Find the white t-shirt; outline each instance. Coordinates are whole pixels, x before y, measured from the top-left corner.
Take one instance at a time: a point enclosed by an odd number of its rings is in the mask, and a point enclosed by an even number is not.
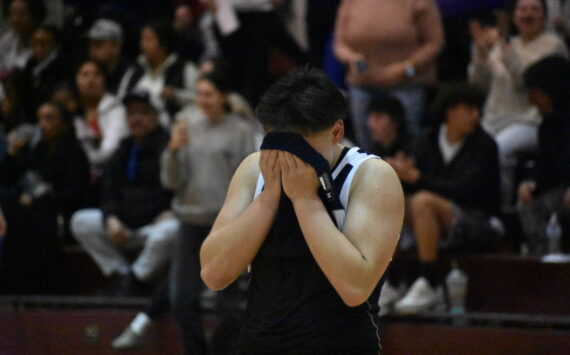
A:
[[[464,139],[458,142],[452,143],[448,141],[447,136],[447,128],[446,124],[442,124],[439,131],[439,135],[438,139],[439,147],[443,157],[444,162],[447,166],[455,157],[463,145],[464,143]]]

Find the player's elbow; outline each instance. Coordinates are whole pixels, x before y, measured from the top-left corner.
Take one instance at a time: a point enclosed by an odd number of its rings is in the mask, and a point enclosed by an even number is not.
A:
[[[346,306],[351,307],[356,307],[361,305],[368,300],[370,296],[372,291],[361,287],[351,286],[353,287],[348,287],[338,293],[340,297]]]
[[[201,268],[200,274],[203,281],[209,288],[215,291],[221,290],[227,287],[228,283],[224,278],[220,277],[220,273],[214,270],[210,267],[205,266]]]

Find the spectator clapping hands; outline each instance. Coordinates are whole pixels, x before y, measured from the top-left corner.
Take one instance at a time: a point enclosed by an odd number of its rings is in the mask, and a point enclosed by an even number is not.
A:
[[[394,158],[385,159],[392,167],[395,171],[401,181],[412,184],[414,184],[419,180],[421,173],[417,168],[413,159],[409,157],[403,152],[398,152]]]

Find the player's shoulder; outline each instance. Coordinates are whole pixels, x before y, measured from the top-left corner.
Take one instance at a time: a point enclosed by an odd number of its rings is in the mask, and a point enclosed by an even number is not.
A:
[[[395,173],[392,167],[385,161],[379,157],[375,157],[373,158],[367,159],[361,163],[356,172],[356,175],[365,179],[378,177],[379,178],[383,177],[387,175],[390,176]]]
[[[249,155],[240,163],[231,180],[228,192],[228,196],[234,198],[237,196],[249,196],[253,197],[260,171],[259,166],[259,152],[256,152]]]
[[[242,181],[249,183],[255,183],[260,173],[259,162],[260,152],[255,152],[248,155],[241,163],[236,172],[236,175],[238,175]]]
[[[368,159],[362,162],[355,173],[354,179],[351,188],[351,192],[360,191],[366,194],[370,192],[378,190],[379,188],[383,189],[388,188],[401,189],[401,184],[393,168],[385,161],[379,158],[371,158],[373,159]]]

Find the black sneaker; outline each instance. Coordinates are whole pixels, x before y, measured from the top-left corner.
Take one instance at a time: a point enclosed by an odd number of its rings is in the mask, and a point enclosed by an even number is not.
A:
[[[141,281],[137,279],[134,273],[130,272],[128,275],[124,276],[121,286],[118,292],[118,296],[127,297],[147,297],[151,295],[153,288],[150,284]]]

